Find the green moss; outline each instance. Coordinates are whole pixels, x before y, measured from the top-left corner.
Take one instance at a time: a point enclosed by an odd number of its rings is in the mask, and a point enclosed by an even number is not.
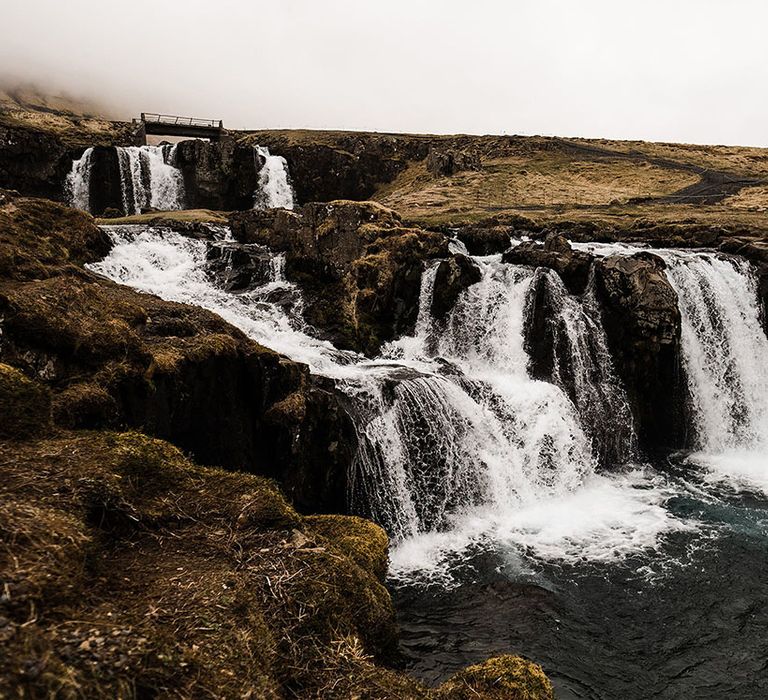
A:
[[[0,364],[0,430],[0,437],[15,439],[24,438],[44,433],[50,428],[51,414],[51,399],[47,388],[26,378],[20,371],[6,364]]]
[[[329,541],[336,548],[363,569],[372,573],[381,581],[385,579],[388,562],[388,537],[382,528],[368,520],[354,516],[332,515],[305,516],[304,523],[313,531]]]
[[[482,663],[468,667],[456,674],[437,689],[437,700],[476,700],[480,698],[487,700],[554,700],[554,692],[551,684],[539,665],[517,656],[505,655],[489,659]]]

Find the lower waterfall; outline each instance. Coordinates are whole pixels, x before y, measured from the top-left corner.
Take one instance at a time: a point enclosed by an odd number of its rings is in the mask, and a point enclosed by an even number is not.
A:
[[[630,464],[616,474],[599,474],[591,437],[582,425],[581,412],[560,386],[528,377],[523,327],[533,274],[530,269],[502,264],[499,256],[474,259],[482,271],[482,280],[465,291],[445,321],[435,321],[429,312],[435,269],[424,273],[416,334],[387,345],[380,358],[371,360],[312,337],[300,316],[301,293],[279,273],[266,285],[237,295],[216,287],[206,269],[206,243],[162,229],[142,227],[106,227],[116,244],[109,256],[92,268],[115,280],[171,300],[196,304],[213,310],[258,341],[334,379],[347,396],[356,421],[360,445],[349,493],[353,508],[387,527],[396,545],[391,556],[393,576],[446,576],[449,560],[487,541],[501,540],[541,557],[612,559],[655,544],[661,534],[684,526],[661,507],[668,494],[661,480]],[[271,302],[276,287],[289,295],[291,304]]]
[[[755,272],[747,261],[714,254],[696,254],[674,251],[662,252],[668,264],[668,276],[679,295],[682,323],[683,358],[689,389],[697,453],[691,459],[712,469],[714,475],[754,483],[768,492],[768,341],[762,327]]]
[[[765,474],[766,339],[761,326],[753,270],[745,263],[709,252],[659,251],[680,297],[684,367],[693,404],[696,454],[669,455],[648,465],[635,465],[634,430],[605,342],[598,299],[591,291],[570,296],[554,272],[502,264],[499,256],[474,257],[481,279],[463,291],[445,319],[435,319],[431,312],[437,277],[434,265],[423,273],[416,331],[387,345],[378,358],[369,359],[316,338],[302,320],[302,292],[284,277],[284,257],[259,248],[259,284],[237,292],[225,291],[228,255],[218,250],[214,268],[210,248],[236,246],[226,228],[216,229],[213,243],[148,226],[105,226],[115,245],[107,257],[90,269],[138,290],[213,310],[252,338],[333,379],[345,396],[360,439],[349,496],[356,511],[381,523],[392,536],[388,584],[398,613],[402,653],[410,672],[433,684],[470,664],[502,652],[521,654],[541,663],[562,699],[594,698],[763,697],[767,625],[763,571],[768,564],[768,490]],[[554,363],[551,381],[532,380],[525,334],[534,294],[544,278]],[[601,246],[605,254],[636,252],[626,246]],[[612,440],[624,444],[624,453],[610,450]]]

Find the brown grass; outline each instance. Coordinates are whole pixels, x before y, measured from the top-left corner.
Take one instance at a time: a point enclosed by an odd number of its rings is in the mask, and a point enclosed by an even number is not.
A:
[[[518,156],[484,161],[482,170],[461,172],[450,177],[436,178],[427,173],[424,163],[414,163],[394,181],[382,187],[375,196],[378,201],[397,210],[406,218],[424,220],[453,215],[463,216],[483,208],[502,207],[508,209],[533,206],[562,205],[601,205],[636,197],[657,196],[671,193],[698,181],[698,177],[685,171],[665,169],[650,164],[621,160],[573,160],[562,154],[542,154],[532,158]]]

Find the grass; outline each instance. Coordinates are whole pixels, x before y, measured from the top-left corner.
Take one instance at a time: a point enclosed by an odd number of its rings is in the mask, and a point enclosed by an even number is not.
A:
[[[213,211],[206,209],[191,209],[187,210],[152,212],[114,218],[95,218],[97,225],[128,225],[132,224],[161,225],[165,221],[173,221],[220,224],[224,225],[228,224],[228,212]]]

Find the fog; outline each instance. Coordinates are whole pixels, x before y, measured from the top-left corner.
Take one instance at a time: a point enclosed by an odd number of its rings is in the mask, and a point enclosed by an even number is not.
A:
[[[599,0],[445,1],[284,0],[269,2],[246,0],[135,0],[128,2],[97,0],[2,0],[0,31],[0,71],[15,80],[31,81],[96,100],[124,118],[146,111],[221,119],[231,128],[322,128],[444,133],[541,134],[768,146],[768,43],[765,39],[768,4],[761,0],[649,0],[631,3]]]

